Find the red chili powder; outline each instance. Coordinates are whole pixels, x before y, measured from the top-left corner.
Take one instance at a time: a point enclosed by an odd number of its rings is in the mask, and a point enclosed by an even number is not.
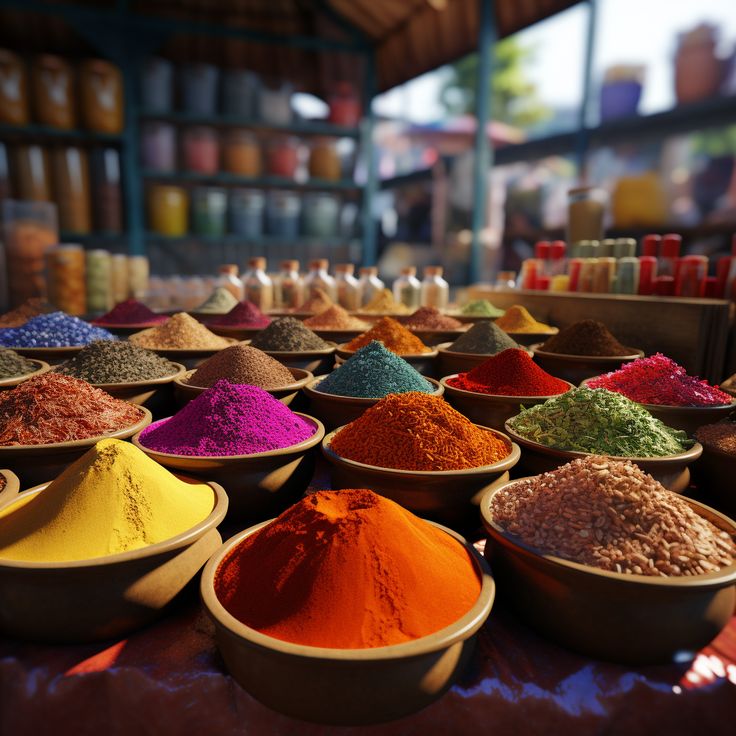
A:
[[[137,300],[131,298],[119,303],[111,310],[105,314],[93,320],[92,324],[109,325],[135,325],[146,326],[159,324],[165,322],[167,317],[163,315],[156,314],[145,305]]]
[[[520,396],[549,396],[561,394],[569,390],[570,386],[566,382],[552,376],[536,365],[531,357],[526,351],[519,349],[507,349],[496,355],[491,357],[473,369],[447,381],[450,386],[468,391],[497,395]]]
[[[224,326],[254,328],[263,328],[267,326],[271,323],[271,319],[264,315],[260,309],[254,304],[246,300],[240,302],[226,314],[215,317],[207,321],[207,325],[218,326]]]

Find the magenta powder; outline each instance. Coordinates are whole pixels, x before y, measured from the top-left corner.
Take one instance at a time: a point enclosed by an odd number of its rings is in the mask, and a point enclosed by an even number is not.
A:
[[[271,321],[268,317],[264,315],[256,305],[248,301],[242,301],[233,307],[231,311],[224,315],[219,316],[209,320],[207,324],[215,326],[225,326],[255,328],[263,328],[269,325]]]
[[[306,440],[315,433],[316,427],[298,416],[263,389],[251,385],[235,384],[220,380],[189,403],[171,418],[154,423],[144,430],[140,437],[141,444],[150,449],[169,454],[196,456],[220,456],[247,455],[291,446]]]

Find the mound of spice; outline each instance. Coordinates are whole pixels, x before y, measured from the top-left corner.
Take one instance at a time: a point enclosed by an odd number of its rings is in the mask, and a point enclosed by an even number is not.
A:
[[[93,324],[106,325],[122,325],[151,326],[165,322],[167,318],[163,315],[157,314],[150,309],[145,304],[135,299],[131,298],[117,304],[114,308],[105,314],[93,320]]]
[[[307,299],[294,310],[296,313],[307,313],[318,314],[323,312],[334,304],[333,300],[330,297],[322,288],[314,288]]]
[[[447,381],[448,385],[462,390],[488,394],[510,396],[553,396],[569,390],[569,384],[552,376],[536,365],[530,355],[522,349],[507,349],[485,361],[471,370]]]
[[[56,368],[56,372],[86,381],[92,384],[110,384],[127,383],[150,380],[172,376],[178,373],[180,368],[154,352],[125,341],[98,341],[87,346],[74,357]]]
[[[264,351],[281,352],[299,352],[322,351],[334,347],[313,332],[300,321],[292,317],[285,317],[273,321],[251,340],[251,346]]]
[[[382,342],[387,349],[399,355],[414,355],[431,352],[431,349],[405,327],[394,319],[389,317],[383,317],[371,328],[346,344],[347,351],[356,351],[375,340]]]
[[[402,321],[403,325],[411,330],[459,330],[463,328],[463,324],[454,318],[444,315],[440,311],[434,307],[429,307],[425,306],[420,308],[408,317]]]
[[[271,319],[262,313],[260,309],[254,304],[249,301],[243,301],[237,303],[227,314],[212,318],[206,323],[212,326],[236,327],[251,328],[263,328],[267,326],[271,323]]]
[[[478,299],[470,302],[464,305],[461,310],[461,314],[468,316],[486,317],[493,319],[500,317],[504,314],[504,310],[500,309],[486,299]]]
[[[510,449],[505,442],[492,433],[478,428],[441,398],[418,392],[389,395],[367,410],[357,419],[347,425],[332,438],[329,448],[340,457],[379,467],[418,471],[442,471],[475,468],[495,463],[508,456]]]
[[[489,321],[483,321],[475,324],[466,332],[458,338],[446,349],[450,352],[493,355],[511,348],[519,348],[518,344],[508,335],[494,323]]]
[[[22,304],[14,309],[0,316],[0,328],[9,328],[18,327],[26,323],[28,320],[41,314],[47,314],[55,311],[55,308],[45,300],[38,298],[32,298],[27,300]]]
[[[702,426],[697,429],[695,433],[695,439],[699,442],[706,448],[715,450],[736,457],[736,423],[729,421],[723,421],[716,423]]]
[[[391,393],[404,393],[412,391],[431,393],[435,392],[435,387],[424,378],[408,363],[399,356],[386,349],[380,342],[373,341],[357,352],[316,385],[316,391],[342,396],[365,398],[382,398]]]
[[[213,510],[215,498],[210,485],[181,481],[132,444],[112,439],[106,439],[99,442],[55,479],[44,491],[18,501],[0,513],[0,558],[29,561],[58,562],[89,559],[141,548],[162,542],[185,532],[206,519]]]
[[[234,384],[221,380],[203,392],[172,417],[150,425],[140,434],[140,443],[153,450],[170,454],[196,456],[223,456],[248,455],[291,446],[306,440],[316,432],[315,426],[294,413],[290,409],[258,386]]]
[[[234,384],[249,384],[266,389],[280,387],[294,383],[295,379],[288,368],[257,348],[239,343],[217,353],[202,363],[187,380],[188,385],[209,388],[220,380],[226,380]]]
[[[5,380],[22,376],[32,373],[39,370],[40,366],[31,360],[24,357],[12,350],[6,349],[0,349],[0,380]]]
[[[389,289],[383,289],[376,292],[369,302],[362,307],[361,311],[369,313],[382,314],[409,314],[409,308],[404,304],[395,300],[392,293]]]
[[[670,428],[654,417],[642,406],[617,393],[604,390],[580,387],[525,410],[508,421],[509,426],[522,437],[555,449],[613,456],[642,458],[666,456],[682,453],[692,444],[684,431]]]
[[[237,298],[225,287],[220,286],[215,288],[208,298],[194,310],[199,313],[208,314],[217,314],[219,315],[226,314],[234,308],[238,303]]]
[[[311,329],[330,330],[364,330],[368,329],[370,325],[364,321],[352,316],[342,307],[338,305],[332,305],[325,310],[305,320],[304,324]]]
[[[717,406],[731,403],[732,397],[718,388],[710,385],[704,380],[688,375],[683,367],[661,353],[652,356],[638,359],[624,365],[619,369],[590,380],[587,385],[591,388],[602,388],[619,393],[638,403],[677,406]]]
[[[389,646],[427,636],[459,620],[475,605],[482,585],[469,553],[457,540],[391,501],[363,488],[320,492],[307,496],[261,530],[242,541],[222,562],[215,574],[215,592],[222,605],[240,622],[276,639],[309,646],[353,649]]]
[[[661,577],[698,575],[716,571],[733,563],[736,556],[736,545],[730,535],[695,512],[682,497],[669,491],[633,463],[599,456],[591,456],[575,460],[553,471],[512,484],[494,495],[490,505],[493,518],[504,530],[540,552],[613,572]]]
[[[144,415],[140,408],[116,398],[84,381],[72,377],[50,372],[31,379],[10,390],[0,393],[0,446],[31,445],[65,442],[99,436],[129,427],[140,421]]]
[[[117,340],[115,336],[106,330],[91,325],[78,318],[74,317],[63,312],[58,311],[52,313],[40,315],[30,319],[22,326],[15,328],[0,329],[0,345],[9,347],[24,348],[81,346],[86,345],[96,340]]]
[[[602,322],[590,319],[586,319],[575,323],[563,329],[557,334],[550,337],[540,346],[540,350],[558,354],[586,356],[609,357],[631,355],[637,352],[632,348],[626,347],[620,343]]]
[[[503,330],[509,333],[551,333],[556,332],[554,328],[544,323],[537,321],[523,306],[515,305],[506,310],[503,316],[499,317],[496,321],[496,325]]]
[[[191,349],[216,350],[230,346],[231,342],[224,338],[216,335],[188,314],[182,312],[174,315],[158,326],[135,333],[128,339],[138,346],[154,349]]]

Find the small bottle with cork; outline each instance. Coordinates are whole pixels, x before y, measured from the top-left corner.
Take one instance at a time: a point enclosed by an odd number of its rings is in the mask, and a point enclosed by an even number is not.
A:
[[[385,284],[378,276],[378,269],[375,267],[362,267],[359,271],[359,283],[361,298],[361,305],[366,305],[378,294],[385,288]]]
[[[243,281],[239,278],[239,274],[238,266],[234,264],[224,264],[219,267],[218,272],[219,276],[216,282],[216,286],[225,288],[239,301],[243,301],[245,294]]]
[[[273,284],[271,279],[266,273],[266,259],[262,256],[249,259],[249,267],[245,275],[244,282],[244,286],[246,299],[255,305],[263,312],[270,310],[273,304]]]
[[[335,278],[338,304],[348,311],[356,311],[360,306],[360,286],[359,282],[354,276],[354,264],[336,264],[335,269]]]
[[[303,280],[299,273],[299,260],[288,259],[281,262],[280,266],[280,270],[274,280],[274,307],[281,309],[289,309],[298,307],[304,300],[304,287]]]
[[[420,305],[421,289],[421,283],[416,277],[416,267],[411,266],[401,268],[400,275],[393,284],[393,295],[396,302],[400,303],[413,310],[417,309]]]
[[[304,281],[305,290],[307,299],[315,295],[317,289],[321,289],[333,300],[337,299],[335,279],[328,273],[329,263],[328,259],[315,259],[310,262],[309,267],[309,272]]]
[[[420,298],[421,306],[434,307],[439,310],[446,309],[449,301],[449,284],[443,277],[443,267],[439,266],[428,266],[424,268],[424,277],[421,286],[421,294]]]

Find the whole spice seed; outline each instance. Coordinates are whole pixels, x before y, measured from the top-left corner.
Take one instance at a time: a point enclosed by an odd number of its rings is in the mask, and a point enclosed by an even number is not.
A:
[[[226,288],[221,286],[215,288],[208,298],[201,304],[194,311],[205,314],[217,314],[219,315],[226,314],[238,304],[238,299]]]
[[[537,321],[523,306],[515,305],[506,310],[505,314],[496,320],[496,325],[500,328],[509,333],[549,333],[554,332],[554,329],[548,325]]]
[[[64,442],[95,437],[132,426],[143,418],[143,411],[138,407],[115,398],[79,379],[51,372],[28,380],[11,390],[0,393],[0,446],[31,445]]]
[[[0,380],[4,380],[23,376],[39,370],[40,366],[31,360],[24,357],[12,350],[6,349],[0,349]]]
[[[138,332],[130,336],[130,341],[139,346],[154,349],[189,349],[216,350],[230,346],[231,342],[210,332],[207,328],[189,315],[183,312],[174,315],[161,325]]]
[[[435,392],[435,387],[422,377],[412,366],[397,355],[389,351],[379,342],[373,341],[357,352],[316,385],[317,391],[336,395],[363,398],[381,398],[392,393],[405,393],[411,391],[430,393]]]
[[[246,455],[273,450],[294,445],[304,441],[316,433],[315,426],[301,418],[264,390],[255,386],[234,384],[221,380],[198,396],[172,417],[152,424],[141,433],[140,441],[144,446],[163,453],[194,456],[223,456]]]
[[[375,340],[382,342],[386,348],[399,355],[415,355],[432,351],[422,341],[401,324],[392,318],[384,317],[368,330],[347,343],[346,350],[355,351]]]
[[[379,467],[421,471],[438,471],[467,469],[493,464],[508,456],[510,449],[505,442],[490,432],[478,428],[441,398],[417,392],[390,394],[334,435],[329,448],[340,457]]]
[[[727,454],[736,457],[736,423],[729,421],[723,421],[716,423],[702,426],[697,429],[695,433],[695,439],[708,449],[713,449]]]
[[[425,307],[420,308],[408,317],[402,320],[403,325],[409,329],[422,330],[458,330],[463,328],[463,324],[454,318],[444,315],[440,311],[434,307]]]
[[[334,648],[363,648],[387,646],[427,636],[457,621],[473,607],[481,591],[480,581],[468,552],[452,537],[389,500],[363,488],[320,492],[308,495],[268,525],[241,542],[222,562],[215,573],[215,592],[222,605],[237,619],[271,637],[304,645]]]
[[[687,374],[684,368],[671,359],[657,352],[654,356],[638,359],[623,366],[618,370],[590,380],[588,384],[591,388],[602,388],[617,392],[638,403],[649,404],[683,406],[717,406],[731,403],[732,397],[728,394],[700,379]]]
[[[691,444],[685,432],[670,428],[654,417],[644,408],[619,394],[602,389],[592,390],[581,386],[527,409],[509,420],[509,426],[522,437],[552,448],[612,456],[640,458],[665,456],[683,453]]]
[[[54,307],[43,299],[37,298],[32,298],[27,300],[22,304],[14,309],[0,316],[0,328],[7,328],[18,327],[26,323],[28,320],[41,314],[46,314],[55,311]]]
[[[610,332],[602,322],[594,320],[587,319],[575,323],[562,330],[556,335],[549,337],[539,348],[544,351],[559,354],[587,356],[619,356],[635,354],[635,350],[622,345]]]
[[[107,384],[128,383],[156,379],[175,375],[180,369],[171,362],[161,357],[154,352],[125,341],[98,341],[87,346],[71,359],[56,368],[56,372],[86,381],[92,384]]]
[[[338,305],[333,305],[316,315],[305,320],[304,324],[311,329],[336,330],[364,330],[368,329],[370,325],[364,321],[351,316],[345,309]]]
[[[483,321],[475,324],[466,332],[458,338],[446,349],[451,352],[494,355],[510,348],[520,348],[517,343],[494,323],[489,321]]]
[[[319,337],[300,321],[292,317],[285,317],[273,321],[270,325],[256,335],[251,342],[251,346],[265,351],[282,352],[299,352],[320,351],[328,349],[331,345]]]
[[[566,382],[552,376],[536,365],[531,357],[526,351],[519,349],[508,349],[488,359],[478,366],[447,381],[448,385],[467,391],[496,395],[517,396],[550,396],[563,393],[571,388]]]
[[[361,311],[369,313],[382,314],[409,314],[409,308],[404,304],[395,300],[392,293],[389,289],[382,289],[374,294],[370,301],[362,307]]]
[[[58,311],[48,314],[44,314],[32,318],[22,326],[16,328],[0,329],[0,345],[19,348],[52,347],[61,347],[86,345],[96,340],[117,340],[115,336],[106,330],[92,326],[82,320]]]
[[[212,318],[206,323],[212,326],[223,326],[253,328],[263,328],[269,325],[271,321],[269,317],[265,316],[256,305],[248,301],[243,301],[236,304],[227,314]]]
[[[242,344],[236,344],[217,353],[202,363],[190,377],[187,382],[191,386],[210,387],[220,380],[226,380],[234,384],[250,384],[265,389],[281,387],[294,383],[295,379],[288,368],[257,348]]]
[[[119,303],[111,310],[105,314],[93,320],[93,324],[106,325],[128,325],[151,326],[165,322],[167,318],[163,315],[157,314],[151,310],[144,304],[132,298]]]
[[[307,313],[318,314],[333,306],[334,302],[326,292],[319,288],[315,288],[307,299],[294,310],[296,313]]]
[[[474,316],[487,317],[493,319],[500,317],[504,314],[504,310],[500,309],[486,299],[482,299],[469,302],[462,307],[461,314],[469,316]]]
[[[515,483],[494,494],[491,504],[492,517],[504,530],[540,552],[613,572],[651,576],[690,576],[714,572],[733,563],[736,556],[736,545],[730,535],[699,515],[677,494],[670,492],[632,463],[598,456],[575,460],[551,472]]]

